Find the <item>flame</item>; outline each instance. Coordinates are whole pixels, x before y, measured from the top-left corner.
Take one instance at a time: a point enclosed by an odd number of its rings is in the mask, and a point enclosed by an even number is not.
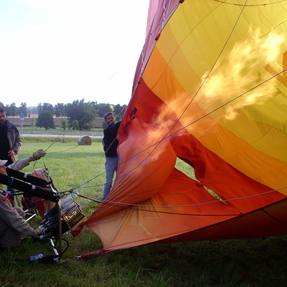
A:
[[[166,149],[166,146],[170,144],[170,140],[173,136],[177,136],[182,133],[178,131],[178,119],[176,115],[176,110],[183,107],[183,105],[187,98],[185,94],[184,95],[180,95],[175,99],[169,102],[168,105],[162,105],[160,109],[150,121],[149,123],[137,122],[137,118],[133,119],[133,124],[138,126],[143,132],[139,133],[135,136],[130,135],[127,140],[121,144],[120,148],[124,150],[129,150],[128,161],[125,163],[129,166],[128,170],[133,170],[133,175],[136,176],[141,173],[145,166],[150,164],[151,161],[156,162]],[[130,149],[131,146],[138,147],[134,149]]]
[[[244,107],[256,104],[260,104],[277,93],[276,81],[267,81],[270,77],[270,74],[266,74],[264,67],[268,64],[278,61],[281,54],[281,46],[285,41],[285,37],[274,32],[269,33],[266,37],[262,37],[259,30],[255,31],[249,30],[249,39],[236,44],[230,52],[227,58],[226,62],[218,63],[210,75],[204,74],[202,78],[204,84],[201,92],[206,105],[210,107],[217,106],[220,104],[224,104],[233,99],[239,98],[228,105],[225,109],[225,118],[231,120],[235,118],[239,110]],[[261,85],[259,85],[265,81],[267,82]],[[242,98],[238,96],[243,95]]]
[[[174,135],[174,131],[176,131],[176,137],[182,132],[178,132],[176,125],[178,123],[178,119],[176,115],[176,110],[181,110],[184,105],[185,100],[186,102],[186,97],[180,95],[168,103],[168,105],[162,105],[158,113],[154,119],[153,117],[152,123],[147,127],[144,141],[145,145],[157,145],[162,142],[163,145],[171,139]]]
[[[121,178],[116,178],[115,186],[120,187],[133,184],[135,181],[130,178],[139,178],[146,179],[142,176],[143,172],[147,177],[162,167],[162,162],[173,170],[175,163],[176,157],[174,154],[174,163],[172,160],[172,154],[168,154],[170,155],[169,161],[166,161],[166,151],[171,150],[170,143],[170,139],[174,136],[179,134],[176,126],[178,119],[176,116],[175,112],[178,106],[182,104],[183,98],[186,100],[186,96],[184,97],[179,96],[182,100],[178,99],[171,101],[168,106],[163,104],[160,109],[155,112],[153,117],[148,123],[138,120],[136,116],[132,121],[130,128],[134,130],[134,133],[130,133],[128,138],[119,145],[119,153],[122,157],[119,162],[118,172],[121,174]],[[151,189],[147,186],[150,193]],[[134,187],[136,190],[137,186]]]

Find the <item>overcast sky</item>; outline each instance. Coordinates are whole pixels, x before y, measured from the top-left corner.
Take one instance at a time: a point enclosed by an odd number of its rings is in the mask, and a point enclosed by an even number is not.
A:
[[[17,0],[0,0],[0,101],[6,104],[26,102],[28,106],[34,106],[41,102],[55,103],[67,103],[77,99],[92,101],[125,104],[129,102],[136,65],[144,43],[149,0]]]

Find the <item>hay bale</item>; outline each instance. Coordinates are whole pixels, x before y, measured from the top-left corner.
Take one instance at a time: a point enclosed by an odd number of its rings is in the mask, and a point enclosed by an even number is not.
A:
[[[91,145],[92,143],[92,138],[89,136],[84,136],[80,138],[79,139],[78,144],[81,145]]]

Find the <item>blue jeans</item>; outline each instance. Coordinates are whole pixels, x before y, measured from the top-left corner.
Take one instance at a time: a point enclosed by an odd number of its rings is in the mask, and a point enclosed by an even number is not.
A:
[[[117,169],[118,161],[118,157],[106,157],[105,168],[106,174],[106,178],[105,183],[103,189],[103,199],[105,200],[107,197],[110,191],[112,186],[113,180],[114,175]]]

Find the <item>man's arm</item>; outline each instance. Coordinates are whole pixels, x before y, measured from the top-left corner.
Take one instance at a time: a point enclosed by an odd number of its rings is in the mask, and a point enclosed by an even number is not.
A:
[[[10,203],[4,196],[0,195],[0,216],[2,220],[3,221],[9,226],[24,236],[37,236],[37,232],[26,222],[22,216],[20,216],[16,209],[12,207]]]
[[[108,141],[107,133],[107,129],[104,129],[104,134],[102,142],[103,144],[103,148],[105,152],[109,144]]]
[[[30,156],[29,157],[24,159],[18,160],[9,165],[8,167],[15,170],[20,170],[27,166],[28,166],[31,161],[35,161],[38,160],[46,155],[46,152],[44,150],[40,149],[39,149]]]
[[[8,167],[15,170],[20,170],[29,165],[30,161],[31,161],[30,158],[24,158],[26,159],[18,160],[9,165]]]
[[[119,129],[121,122],[122,121],[120,121],[116,123],[116,125],[117,131]]]
[[[21,142],[20,135],[18,129],[14,126],[13,130],[15,138],[14,137],[14,142],[11,149],[13,150],[15,154],[19,154],[18,153],[21,147]]]

